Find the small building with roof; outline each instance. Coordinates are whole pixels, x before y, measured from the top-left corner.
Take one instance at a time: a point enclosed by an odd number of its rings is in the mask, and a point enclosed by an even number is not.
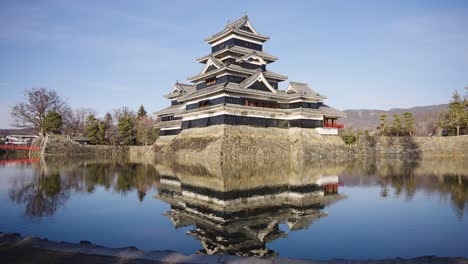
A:
[[[185,84],[176,82],[170,93],[164,97],[171,100],[172,105],[156,113],[160,121],[157,125],[160,129],[160,136],[176,135],[184,129],[224,124],[231,125],[243,125],[265,127],[278,127],[283,128],[296,127],[316,129],[320,134],[331,135],[338,135],[338,129],[344,126],[338,123],[338,118],[345,117],[344,113],[325,104],[326,97],[313,90],[307,83],[289,82],[286,90],[279,89],[279,83],[288,80],[287,76],[268,70],[267,65],[276,61],[278,58],[263,51],[263,44],[269,37],[258,33],[251,24],[247,15],[227,25],[222,31],[206,39],[205,42],[211,45],[211,53],[198,59],[197,62],[204,64],[201,72],[187,79],[193,84]]]

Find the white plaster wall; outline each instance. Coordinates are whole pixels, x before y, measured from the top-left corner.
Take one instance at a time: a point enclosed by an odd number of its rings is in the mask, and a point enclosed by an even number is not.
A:
[[[321,127],[323,128],[315,128],[318,133],[322,135],[338,135],[338,128],[327,128]]]

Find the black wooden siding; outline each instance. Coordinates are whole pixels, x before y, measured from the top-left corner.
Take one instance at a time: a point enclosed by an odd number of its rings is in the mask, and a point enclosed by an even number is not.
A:
[[[202,89],[215,85],[228,82],[239,83],[246,79],[243,77],[232,75],[225,75],[218,78],[217,77],[216,83],[209,85],[206,84],[206,82],[200,83],[196,85],[196,89],[198,90]]]
[[[243,47],[255,50],[262,51],[262,45],[234,38],[227,40],[224,42],[219,44],[212,47],[212,53],[232,45]]]
[[[208,106],[221,104],[225,103],[229,104],[244,105],[246,100],[253,102],[260,102],[267,103],[277,106],[274,108],[285,109],[305,108],[318,109],[322,103],[314,103],[300,102],[288,104],[280,104],[275,101],[262,100],[246,98],[240,98],[232,97],[224,96],[226,97],[221,97],[209,100],[204,100],[197,103],[190,104],[186,105],[186,110],[191,110],[199,108],[204,102],[208,102]]]
[[[229,115],[220,115],[218,116],[210,117],[187,121],[183,121],[182,126],[183,129],[189,128],[204,127],[214,125],[219,125],[223,124],[230,125],[243,125],[261,127],[275,127],[284,128],[295,127],[310,128],[323,127],[323,121],[321,120],[298,119],[294,120],[284,120],[271,118],[264,118],[243,116]]]

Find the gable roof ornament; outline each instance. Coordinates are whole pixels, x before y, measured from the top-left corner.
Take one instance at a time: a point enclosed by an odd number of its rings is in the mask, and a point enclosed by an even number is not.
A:
[[[264,59],[259,56],[256,51],[254,51],[250,53],[236,59],[236,62],[240,62],[244,61],[252,64],[261,65],[266,65],[267,63]]]
[[[171,98],[179,96],[179,95],[191,93],[196,90],[194,85],[192,85],[180,83],[178,81],[174,84],[173,88],[169,94],[165,95],[166,98]]]
[[[257,82],[261,82],[273,93],[278,93],[278,91],[273,87],[271,85],[267,80],[264,75],[262,71],[259,68],[256,73],[247,78],[242,82],[239,85],[240,88],[246,89],[248,88]]]
[[[204,67],[199,75],[201,75],[207,72],[211,65],[217,68],[218,69],[222,68],[226,66],[223,62],[216,58],[211,55],[210,55]]]

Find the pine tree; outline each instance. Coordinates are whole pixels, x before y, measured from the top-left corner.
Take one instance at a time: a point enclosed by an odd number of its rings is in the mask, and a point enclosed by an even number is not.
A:
[[[60,134],[63,122],[62,121],[62,117],[58,112],[54,111],[49,111],[44,119],[43,124],[44,131],[47,133],[56,134]]]
[[[456,129],[456,136],[460,135],[460,128],[461,128],[465,126],[467,122],[466,120],[467,116],[464,104],[459,93],[456,90],[453,94],[451,102],[449,103],[447,116],[448,118],[448,122],[451,127]]]
[[[391,127],[392,135],[397,136],[399,136],[403,130],[402,123],[400,115],[396,114],[395,114],[391,117],[393,117],[392,125]]]
[[[379,117],[379,124],[377,128],[377,131],[378,129],[380,135],[388,135],[388,125],[387,114],[381,114]]]
[[[145,109],[143,105],[141,105],[137,113],[138,118],[142,118],[146,116],[147,115],[147,111]]]
[[[135,143],[135,124],[133,119],[132,116],[127,115],[119,118],[118,123],[118,128],[119,136],[123,145],[134,145]]]
[[[94,115],[90,115],[87,117],[85,129],[86,129],[87,134],[88,139],[89,138],[91,144],[96,144],[100,143],[99,140],[99,125],[98,121],[95,117]]]
[[[415,131],[415,124],[413,116],[414,115],[410,112],[406,112],[403,114],[404,122],[404,131],[406,135],[412,136]]]
[[[103,121],[98,121],[98,129],[97,140],[98,144],[107,144],[106,137],[107,126],[105,122]]]

